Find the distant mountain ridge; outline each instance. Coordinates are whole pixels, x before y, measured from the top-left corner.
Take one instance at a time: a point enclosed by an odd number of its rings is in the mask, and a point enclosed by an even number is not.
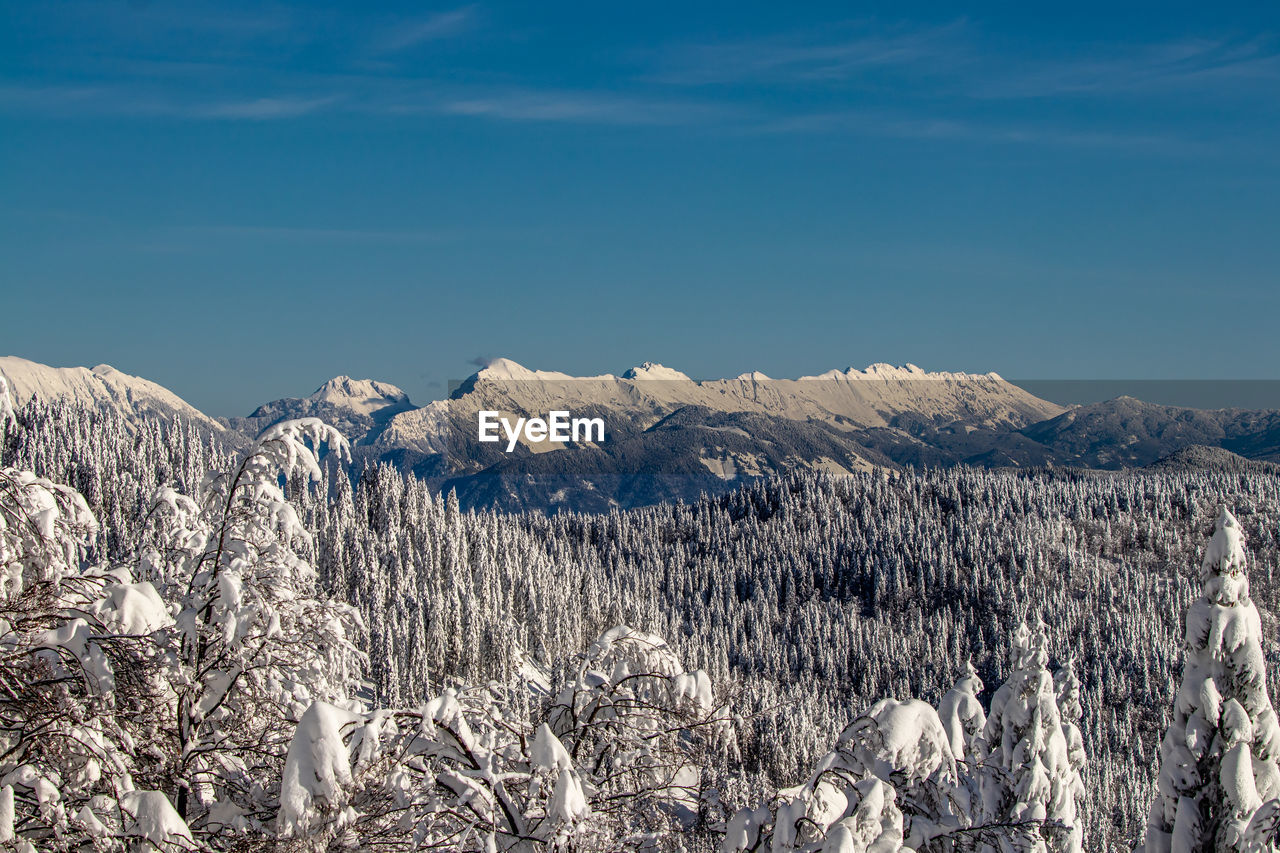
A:
[[[544,511],[566,509],[597,511],[677,500],[730,490],[743,482],[797,470],[849,473],[875,468],[971,466],[1029,468],[1059,466],[1112,470],[1147,467],[1226,468],[1280,461],[1280,410],[1203,410],[1151,404],[1128,397],[1068,408],[1036,397],[994,374],[928,372],[914,366],[877,365],[779,381],[753,371],[728,379],[695,380],[677,370],[648,361],[621,373],[582,377],[525,367],[509,359],[496,360],[460,384],[447,398],[416,407],[402,389],[388,383],[339,375],[307,396],[269,401],[244,418],[211,419],[160,385],[108,368],[52,368],[12,357],[0,361],[19,407],[32,393],[114,411],[127,418],[181,417],[239,443],[284,418],[318,417],[340,428],[355,444],[356,466],[385,461],[425,479],[436,489],[456,489],[464,506]],[[552,449],[520,443],[510,455],[499,445],[476,443],[477,413],[485,408],[519,416],[541,416],[557,409],[606,419],[607,441]]]
[[[1018,428],[1061,413],[1064,407],[1035,397],[995,374],[929,373],[913,365],[898,367],[883,364],[792,379],[771,379],[761,373],[745,373],[735,378],[694,381],[681,372],[648,361],[617,376],[609,374],[580,377],[553,371],[531,370],[509,359],[498,359],[462,383],[447,399],[394,416],[371,445],[428,453],[443,452],[439,439],[450,412],[490,409],[530,414],[568,408],[625,413],[629,419],[649,426],[682,407],[693,406],[715,412],[756,414],[809,422],[822,422],[842,430],[888,426],[894,416],[910,413],[941,424],[959,421],[981,428]]]

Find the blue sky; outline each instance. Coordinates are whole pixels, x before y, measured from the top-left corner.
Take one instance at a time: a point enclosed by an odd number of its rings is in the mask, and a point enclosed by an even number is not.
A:
[[[1046,378],[1280,378],[1280,7],[1275,4],[781,4],[302,4],[3,0],[0,60],[0,351],[58,365],[107,363],[161,382],[213,414],[243,414],[263,400],[305,394],[336,373],[391,380],[425,401],[487,357],[504,355],[535,367],[595,374],[654,359],[701,377],[752,370],[786,377],[878,361]]]

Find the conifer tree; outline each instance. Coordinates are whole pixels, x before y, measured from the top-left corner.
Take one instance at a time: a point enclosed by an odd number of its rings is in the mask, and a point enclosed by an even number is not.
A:
[[[1052,851],[1056,853],[1075,853],[1081,849],[1082,828],[1078,825],[1075,798],[1080,788],[1079,772],[1072,762],[1053,679],[1047,669],[1048,651],[1043,622],[1038,621],[1034,632],[1021,623],[1015,634],[1011,652],[1012,673],[993,696],[986,725],[977,745],[982,767],[980,784],[982,824],[1009,828],[987,843],[987,849],[1005,851]]]
[[[1280,728],[1267,693],[1259,614],[1250,597],[1244,534],[1237,519],[1223,506],[1204,554],[1200,571],[1201,594],[1189,607],[1185,622],[1184,663],[1181,683],[1176,694],[1172,719],[1160,747],[1160,769],[1157,794],[1151,806],[1145,842],[1145,853],[1194,853],[1237,850],[1245,846],[1246,830],[1262,803],[1280,794],[1280,773],[1277,768]],[[1261,835],[1261,820],[1251,836]]]

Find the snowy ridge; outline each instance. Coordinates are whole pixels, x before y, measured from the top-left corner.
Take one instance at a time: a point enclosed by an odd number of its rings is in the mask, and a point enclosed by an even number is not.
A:
[[[608,373],[591,376],[575,376],[564,372],[530,369],[509,358],[499,358],[492,361],[471,378],[478,380],[499,381],[608,381],[612,380],[647,381],[679,381],[700,384],[729,381],[725,380],[694,380],[685,373],[656,362],[646,361],[625,371],[619,376]],[[912,363],[899,366],[886,363],[875,363],[861,369],[850,366],[844,370],[833,369],[817,375],[805,375],[793,380],[902,381],[929,380],[956,382],[975,382],[980,381],[1005,382],[997,372],[975,373],[940,371],[928,371]],[[760,371],[747,371],[733,379],[753,379],[759,381],[793,381],[789,380],[775,380]]]
[[[533,370],[504,357],[494,361],[461,384],[449,400],[397,414],[373,443],[385,448],[406,447],[425,452],[438,452],[440,438],[431,432],[449,421],[448,414],[473,421],[475,411],[485,409],[531,414],[564,408],[611,412],[645,428],[678,409],[693,406],[714,412],[758,414],[805,422],[818,421],[844,430],[889,427],[896,416],[907,414],[934,422],[957,423],[986,428],[1019,428],[1062,414],[1063,407],[1035,397],[993,373],[930,372],[911,364],[899,367],[883,364],[792,379],[771,379],[760,371],[745,373],[731,379],[693,380],[683,372],[647,361],[617,376],[610,374],[580,377],[557,371]]]
[[[1003,382],[1002,377],[998,373],[973,374],[961,372],[935,372],[927,371],[911,363],[901,366],[897,366],[886,363],[875,363],[864,369],[850,367],[843,371],[833,369],[815,376],[801,376],[800,380],[833,380],[842,379],[850,381],[901,381],[930,380],[960,382],[981,381],[985,380]]]
[[[124,373],[104,364],[92,368],[78,367],[56,368],[13,356],[0,357],[0,373],[7,379],[14,406],[19,407],[35,395],[46,401],[60,400],[94,408],[114,411],[130,421],[144,415],[166,417],[177,415],[206,429],[221,432],[226,428],[189,404],[173,392],[154,382]]]
[[[478,380],[497,381],[533,381],[552,382],[557,381],[614,380],[617,378],[610,374],[587,377],[576,377],[566,373],[555,371],[532,370],[510,359],[498,358],[488,364],[473,377]]]

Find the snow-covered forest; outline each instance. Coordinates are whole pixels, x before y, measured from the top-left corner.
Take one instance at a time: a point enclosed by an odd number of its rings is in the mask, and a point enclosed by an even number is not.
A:
[[[347,475],[342,437],[316,420],[279,424],[239,454],[185,424],[149,422],[137,430],[109,414],[32,401],[5,422],[0,501],[0,849],[309,849],[861,851],[924,850],[1270,850],[1280,821],[1277,724],[1267,688],[1280,674],[1275,567],[1280,547],[1280,477],[1261,469],[1141,471],[1117,474],[954,470],[774,479],[720,498],[596,516],[470,514],[385,465]]]

